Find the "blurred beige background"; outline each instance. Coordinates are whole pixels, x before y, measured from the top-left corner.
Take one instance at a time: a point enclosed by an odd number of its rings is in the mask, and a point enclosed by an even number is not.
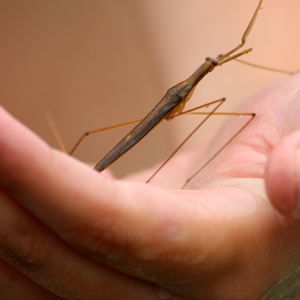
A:
[[[53,146],[57,146],[45,118],[45,113],[50,112],[68,148],[72,147],[78,137],[85,131],[143,117],[162,97],[168,88],[189,76],[204,60],[206,56],[215,56],[228,50],[237,45],[259,1],[249,0],[201,0],[166,0],[162,1],[144,0],[86,0],[17,1],[13,0],[1,0],[0,5],[0,33],[1,43],[0,52],[1,76],[0,103],[17,118]],[[255,50],[244,59],[252,62],[291,70],[300,69],[300,62],[298,58],[300,21],[299,17],[300,1],[265,0],[257,21],[246,44]],[[217,69],[201,83],[188,107],[192,107],[225,96],[228,100],[221,110],[234,111],[239,102],[269,82],[283,76],[278,74],[255,69],[233,62]],[[184,118],[158,128],[138,146],[115,164],[114,169],[119,175],[148,166],[164,158],[191,129],[194,121]],[[127,132],[128,128],[100,134],[88,138],[75,154],[79,159],[89,162],[96,162]],[[216,118],[199,133],[194,142],[212,131],[211,127],[216,125]]]

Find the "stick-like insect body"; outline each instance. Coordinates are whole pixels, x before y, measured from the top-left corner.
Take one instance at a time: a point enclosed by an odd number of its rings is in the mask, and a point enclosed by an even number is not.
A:
[[[126,135],[103,159],[95,166],[95,170],[100,172],[106,168],[122,155],[130,149],[151,131],[156,126],[164,119],[169,120],[184,109],[185,103],[190,99],[197,84],[203,77],[214,69],[218,65],[218,61],[208,58],[207,58],[206,62],[200,66],[190,78],[180,83],[169,89],[164,97],[137,126]]]
[[[177,84],[168,90],[166,94],[162,99],[150,112],[143,120],[137,120],[121,124],[87,132],[81,136],[81,137],[70,152],[70,156],[74,152],[85,137],[91,134],[102,131],[139,122],[112,150],[108,152],[106,156],[96,165],[94,169],[99,172],[103,171],[105,169],[134,146],[164,119],[170,120],[179,115],[191,112],[200,108],[200,107],[187,111],[183,111],[186,103],[191,97],[197,85],[208,73],[212,72],[215,68],[250,52],[252,49],[250,48],[235,54],[233,54],[243,47],[250,32],[254,24],[259,11],[264,0],[260,0],[256,9],[242,37],[240,44],[225,54],[221,54],[214,59],[208,57],[206,60],[188,79]],[[204,113],[206,117],[179,146],[168,159],[151,177],[147,182],[149,182],[157,173],[183,145],[198,129],[218,108],[224,101],[226,99],[221,99],[206,104],[201,107],[208,106],[215,103],[219,103],[210,113]],[[216,155],[226,147],[247,125],[253,118],[255,114],[251,114],[252,116],[251,120],[228,141],[220,150]],[[250,115],[246,113],[247,114],[232,113],[235,115]],[[219,113],[223,114],[227,113]]]
[[[213,71],[215,67],[223,64],[251,51],[251,49],[248,49],[234,55],[232,55],[244,45],[247,37],[251,30],[254,24],[263,0],[260,0],[258,5],[242,37],[241,43],[230,51],[223,55],[219,55],[216,59],[208,58],[206,60],[187,80],[179,83],[168,90],[166,94],[162,99],[138,125],[134,128],[95,166],[95,170],[100,172],[105,169],[130,149],[151,131],[156,126],[164,119],[169,120],[182,112],[186,103],[191,97],[198,83],[209,73]]]

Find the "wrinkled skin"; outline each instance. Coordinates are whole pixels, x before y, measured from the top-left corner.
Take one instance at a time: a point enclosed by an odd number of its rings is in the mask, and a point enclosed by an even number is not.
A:
[[[224,139],[244,122],[246,118],[230,118],[216,138],[206,148],[202,145],[172,160],[152,183],[147,185],[142,182],[150,171],[133,176],[128,180],[117,180],[97,173],[87,166],[71,157],[51,148],[1,108],[0,113],[0,258],[0,299],[141,299],[145,300],[166,299],[213,299],[231,300],[238,299],[260,299],[269,292],[265,299],[281,299],[279,295],[297,293],[299,288],[296,282],[300,265],[300,223],[298,219],[297,202],[299,198],[300,146],[300,97],[299,87],[300,75],[283,80],[265,89],[244,103],[240,111],[256,112],[257,116],[241,134],[202,172],[183,190],[179,189],[187,175],[196,170],[201,156],[203,161],[216,151]]]

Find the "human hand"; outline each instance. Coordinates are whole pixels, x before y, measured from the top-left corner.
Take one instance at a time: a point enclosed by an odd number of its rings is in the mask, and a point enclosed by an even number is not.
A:
[[[286,136],[299,128],[299,100],[298,86],[299,76],[286,79],[264,90],[244,104],[242,111],[257,111],[257,116],[243,132],[184,190],[167,189],[128,180],[115,180],[102,176],[76,160],[50,148],[34,135],[8,115],[3,109],[0,113],[0,184],[1,188],[0,213],[0,255],[2,259],[0,287],[4,299],[155,299],[187,299],[258,299],[284,275],[298,268],[300,263],[299,221],[280,214],[269,203],[264,189],[265,167],[271,152],[266,180],[269,194],[273,203],[278,207],[284,196],[275,199],[272,190],[284,190],[291,195],[289,187],[295,187],[291,173],[281,178],[281,185],[274,186],[272,182],[276,177],[272,167],[275,163],[272,149]],[[169,163],[163,172],[168,183],[156,180],[162,186],[169,186],[171,181],[176,184],[193,171],[199,158],[199,151],[195,149]],[[240,122],[240,117],[227,123],[220,133],[232,133]],[[204,157],[208,156],[218,148],[220,140],[212,140],[207,151],[201,148]],[[285,172],[290,172],[292,165],[287,159]],[[9,285],[19,287],[9,289]]]

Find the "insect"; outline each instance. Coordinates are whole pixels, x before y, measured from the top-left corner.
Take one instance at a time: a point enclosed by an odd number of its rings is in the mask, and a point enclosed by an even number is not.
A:
[[[197,85],[203,78],[217,67],[248,53],[252,50],[251,48],[238,52],[244,45],[249,34],[254,24],[263,2],[263,0],[260,0],[250,21],[242,37],[241,43],[231,50],[224,54],[219,55],[215,59],[208,57],[202,65],[187,79],[170,88],[160,102],[151,110],[147,116],[136,125],[112,150],[107,153],[102,160],[98,162],[94,169],[99,172],[103,171],[120,157],[128,151],[150,132],[155,127],[163,120],[170,120],[179,115],[186,113],[192,113],[193,110],[200,108],[198,107],[187,112],[183,111],[186,103],[191,97]],[[217,103],[217,105],[206,117],[189,136],[188,139],[213,113],[214,115],[216,111],[225,99],[221,99],[204,105],[205,106],[211,105]],[[71,151],[70,154],[74,152],[85,136],[89,135],[96,132],[116,127],[115,125],[104,129],[86,132],[79,140]],[[245,126],[228,142],[224,145],[212,159],[238,134]],[[137,121],[131,121],[133,122],[124,123],[116,126],[124,126],[135,122]],[[175,151],[172,156],[178,151],[185,142],[185,140]],[[252,116],[250,121],[245,124],[247,124],[251,121],[255,114],[245,114]],[[147,181],[148,183],[158,171]]]

